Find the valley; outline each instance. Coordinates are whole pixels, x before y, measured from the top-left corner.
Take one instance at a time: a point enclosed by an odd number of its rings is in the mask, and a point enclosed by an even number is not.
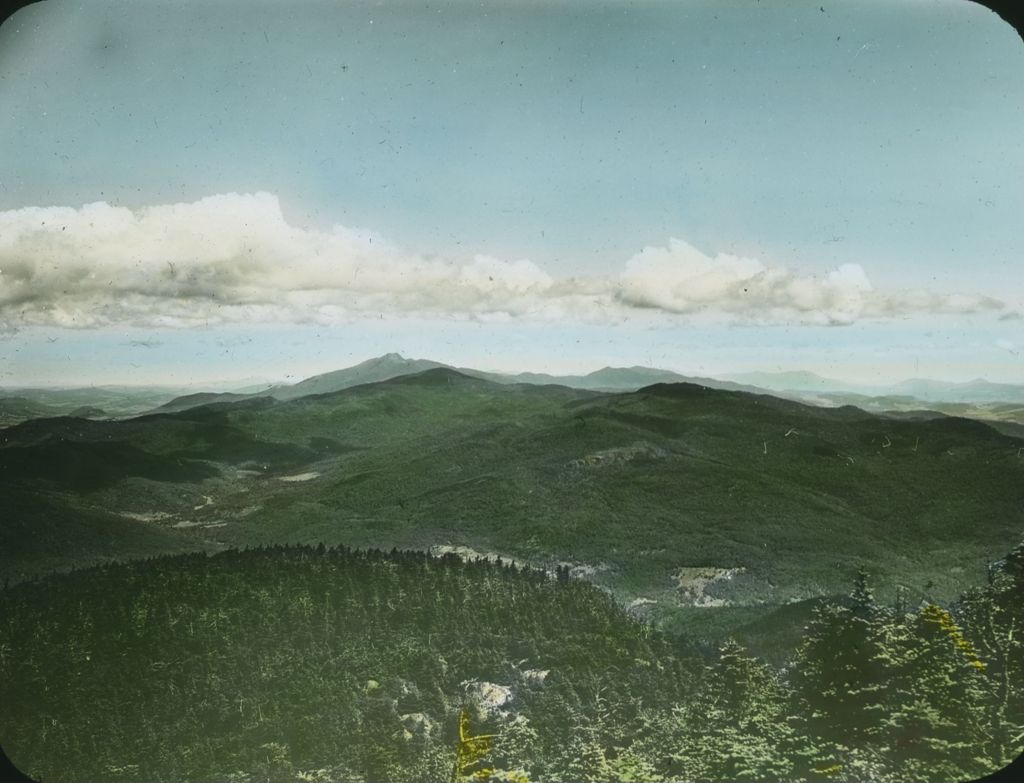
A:
[[[115,420],[39,418],[0,430],[0,480],[13,512],[4,516],[1,575],[15,581],[58,569],[159,554],[287,543],[474,552],[547,569],[566,564],[651,622],[702,635],[701,613],[724,612],[729,629],[747,620],[743,607],[771,610],[841,593],[860,565],[917,600],[947,600],[984,579],[983,563],[996,557],[1024,533],[1024,441],[961,417],[893,418],[850,407],[816,407],[766,395],[681,383],[656,383],[631,392],[601,392],[558,385],[500,384],[441,366],[293,400],[258,396]]]

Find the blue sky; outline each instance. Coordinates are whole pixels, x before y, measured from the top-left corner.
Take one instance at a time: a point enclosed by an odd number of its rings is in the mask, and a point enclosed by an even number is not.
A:
[[[845,378],[924,376],[1024,381],[1018,347],[1024,347],[1024,231],[1017,216],[1024,201],[1024,47],[1014,31],[985,9],[967,2],[412,3],[48,2],[21,10],[0,28],[0,354],[4,384],[189,381],[310,374],[389,351],[502,369],[585,370],[608,364],[654,364],[692,373],[805,367]],[[255,339],[223,348],[241,333]]]

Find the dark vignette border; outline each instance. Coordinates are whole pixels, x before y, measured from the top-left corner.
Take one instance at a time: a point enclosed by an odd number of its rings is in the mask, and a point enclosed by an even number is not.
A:
[[[1017,0],[966,0],[990,9],[1004,21],[1013,27],[1024,42],[1024,4]],[[1007,767],[993,774],[980,779],[975,783],[1007,783],[1024,780],[1024,754]],[[0,746],[0,783],[38,783],[18,770]],[[3,0],[0,4],[0,25],[21,9],[44,0]]]

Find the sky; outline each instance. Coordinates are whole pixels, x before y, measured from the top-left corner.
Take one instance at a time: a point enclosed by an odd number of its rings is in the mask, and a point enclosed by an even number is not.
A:
[[[241,379],[294,380],[390,352],[489,370],[571,372],[639,363],[703,375],[798,369],[869,383],[913,377],[1024,383],[1024,42],[991,11],[965,0],[578,2],[132,2],[47,0],[19,11],[0,28],[0,385],[203,384]]]

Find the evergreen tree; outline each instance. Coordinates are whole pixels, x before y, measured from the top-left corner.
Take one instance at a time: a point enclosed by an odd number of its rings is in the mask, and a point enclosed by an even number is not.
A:
[[[502,725],[492,744],[491,752],[496,768],[510,773],[517,772],[528,779],[535,776],[541,750],[540,738],[527,716],[519,715]]]
[[[889,768],[899,779],[909,781],[952,780],[968,779],[981,775],[988,766],[981,758],[988,743],[985,715],[986,684],[983,673],[985,666],[946,610],[934,604],[925,604],[917,614],[906,639],[903,669],[896,679],[891,690],[889,714],[885,719],[884,748]]]
[[[777,781],[791,776],[793,765],[789,758],[796,739],[786,720],[787,699],[775,672],[754,658],[737,642],[730,640],[721,647],[717,661],[708,667],[693,697],[669,712],[647,719],[645,732],[630,748],[631,754],[645,762],[654,771],[670,780]]]
[[[853,762],[848,751],[858,751],[857,764],[870,764],[874,749],[882,743],[888,709],[887,690],[898,675],[901,666],[899,647],[894,643],[895,627],[892,614],[877,604],[862,569],[858,574],[847,606],[826,605],[819,607],[798,649],[790,674],[794,697],[793,712],[796,726],[813,749],[814,760],[806,771],[813,776],[838,774]]]
[[[618,783],[661,783],[665,780],[657,771],[653,762],[631,748],[619,750],[614,759],[609,760],[609,766],[612,780]]]
[[[598,740],[595,729],[577,716],[571,723],[571,733],[547,779],[555,783],[612,783],[612,772],[605,755],[605,751]]]
[[[692,760],[692,766],[701,779],[728,780],[779,780],[789,775],[792,767],[784,755],[793,739],[785,720],[785,699],[776,675],[771,669],[751,656],[735,641],[729,640],[721,647],[718,660],[710,669],[691,709],[691,722],[699,735],[688,747],[701,750]]]
[[[956,605],[955,611],[985,667],[989,689],[987,708],[987,721],[990,728],[989,740],[986,746],[990,763],[1001,769],[1024,751],[1024,543],[1021,543],[1003,560],[990,568],[988,585],[967,592]]]

